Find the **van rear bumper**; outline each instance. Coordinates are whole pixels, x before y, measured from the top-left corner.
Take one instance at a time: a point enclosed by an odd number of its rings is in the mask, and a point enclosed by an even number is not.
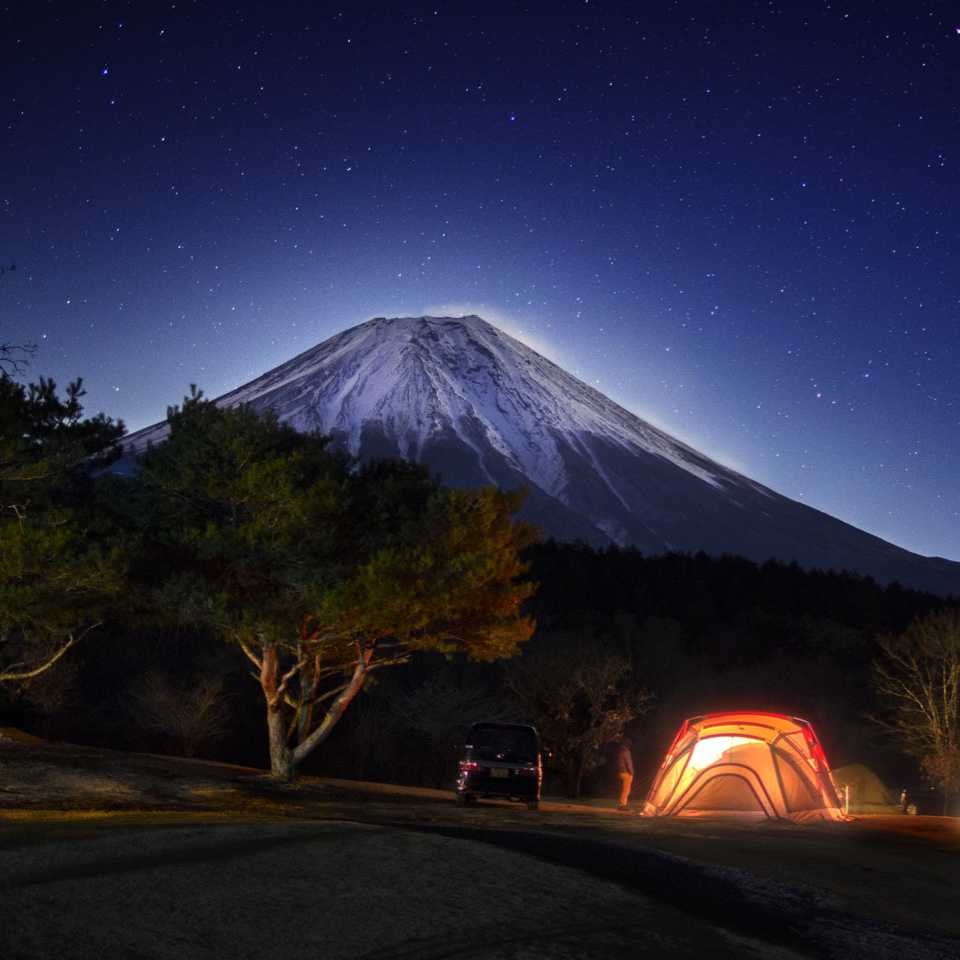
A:
[[[509,777],[493,777],[486,771],[474,771],[467,773],[462,773],[457,781],[456,792],[461,795],[468,794],[479,797],[513,797],[523,800],[538,800],[540,793],[540,778],[535,775],[518,775],[511,771]]]

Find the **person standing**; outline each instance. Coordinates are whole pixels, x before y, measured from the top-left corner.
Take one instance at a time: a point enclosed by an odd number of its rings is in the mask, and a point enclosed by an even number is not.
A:
[[[631,750],[632,742],[628,737],[621,737],[618,743],[618,748],[616,756],[617,771],[620,784],[620,789],[618,810],[627,810],[634,774],[634,768]]]

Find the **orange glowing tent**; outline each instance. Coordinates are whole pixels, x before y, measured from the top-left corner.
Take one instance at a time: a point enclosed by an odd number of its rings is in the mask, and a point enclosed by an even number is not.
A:
[[[713,817],[749,819],[784,819],[796,822],[845,819],[824,753],[811,725],[805,720],[778,714],[754,712],[724,712],[690,718],[682,724],[649,790],[643,812],[645,816]]]

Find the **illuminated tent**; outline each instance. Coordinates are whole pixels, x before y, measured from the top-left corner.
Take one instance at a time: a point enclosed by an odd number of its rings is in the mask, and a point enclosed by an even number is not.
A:
[[[795,822],[844,819],[823,750],[809,722],[780,714],[749,712],[713,713],[686,720],[679,730],[648,793],[643,812],[645,816],[715,817],[751,819],[787,819]]]

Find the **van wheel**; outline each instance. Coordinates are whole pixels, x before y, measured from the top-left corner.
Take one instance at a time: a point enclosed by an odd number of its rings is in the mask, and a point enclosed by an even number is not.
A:
[[[532,800],[527,802],[527,810],[539,810],[539,800]]]

